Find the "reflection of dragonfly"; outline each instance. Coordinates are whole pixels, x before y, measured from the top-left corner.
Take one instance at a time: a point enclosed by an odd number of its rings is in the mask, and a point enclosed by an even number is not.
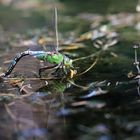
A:
[[[39,75],[41,78],[41,73],[45,70],[49,69],[54,68],[56,67],[57,69],[56,70],[57,72],[60,68],[62,71],[64,76],[68,75],[69,74],[70,74],[72,79],[74,72],[72,64],[72,60],[66,56],[58,52],[59,43],[58,38],[57,21],[57,11],[55,7],[55,31],[56,41],[56,45],[53,50],[45,51],[47,50],[43,51],[36,51],[28,50],[20,53],[16,55],[16,56],[13,60],[7,71],[1,76],[5,77],[8,76],[12,71],[16,65],[19,60],[23,57],[28,55],[31,56],[32,56],[38,59],[43,61],[48,62],[51,64],[53,64],[53,66],[49,66],[43,67],[39,69]],[[50,48],[54,48],[52,47],[47,47]]]

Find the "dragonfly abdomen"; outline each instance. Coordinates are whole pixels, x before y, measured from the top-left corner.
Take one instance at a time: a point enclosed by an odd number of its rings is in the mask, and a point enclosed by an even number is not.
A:
[[[6,72],[1,76],[5,77],[8,76],[12,71],[20,59],[25,56],[28,55],[32,56],[40,60],[48,62],[52,64],[59,64],[63,61],[63,57],[65,57],[60,53],[54,53],[42,51],[32,51],[28,50],[17,54],[13,60],[12,61]]]
[[[19,60],[23,57],[27,55],[30,55],[29,52],[25,51],[25,52],[18,53],[12,61],[7,70],[2,76],[5,77],[9,75],[12,71],[16,65]]]

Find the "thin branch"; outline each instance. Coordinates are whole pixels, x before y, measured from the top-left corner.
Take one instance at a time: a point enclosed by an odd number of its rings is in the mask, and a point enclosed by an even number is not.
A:
[[[55,6],[55,16],[54,14],[55,18],[55,30],[56,42],[56,51],[58,52],[59,43],[58,34],[58,25],[57,24],[58,20],[57,16],[58,18],[57,13],[57,8]]]
[[[86,59],[91,58],[97,56],[99,56],[102,51],[103,50],[99,50],[99,51],[91,54],[87,56],[82,57],[74,59],[73,62],[76,62],[77,61]]]
[[[96,59],[89,68],[82,72],[76,75],[76,77],[82,75],[86,73],[95,66],[98,60],[99,59]]]
[[[24,80],[34,80],[32,81],[41,80],[52,80],[59,79],[54,77],[42,78],[31,78],[33,77],[29,78],[21,78],[15,77],[17,78],[13,78],[7,77],[9,78],[5,77],[7,78],[2,78],[8,81],[9,80],[21,80],[19,79]]]

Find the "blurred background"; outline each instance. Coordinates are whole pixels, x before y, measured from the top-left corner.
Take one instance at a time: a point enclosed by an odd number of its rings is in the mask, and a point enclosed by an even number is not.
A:
[[[115,1],[111,0],[87,0],[86,2],[83,0],[76,0],[78,1],[70,0],[72,1],[66,0],[26,0],[22,1],[18,0],[1,0],[0,3],[0,23],[5,29],[14,30],[15,28],[22,31],[26,28],[38,28],[44,26],[47,24],[47,20],[50,20],[49,17],[51,18],[52,16],[53,7],[57,7],[58,9],[59,15],[61,20],[61,14],[62,15],[64,15],[68,17],[67,19],[62,19],[64,21],[60,21],[67,23],[67,22],[71,22],[73,21],[74,26],[79,27],[75,25],[79,23],[74,23],[77,22],[68,16],[73,16],[73,18],[83,13],[86,14],[91,13],[98,14],[102,14],[105,16],[108,14],[114,14],[123,12],[134,13],[138,12],[138,9],[135,8],[138,7],[139,1],[137,0],[126,0],[123,2],[120,0]],[[60,26],[61,29],[61,23],[59,26]],[[68,25],[63,25],[66,26],[70,26]],[[75,27],[70,27],[73,28]]]
[[[55,38],[54,15],[54,7],[57,7],[58,13],[58,27],[60,46],[60,50],[72,59],[76,59],[80,57],[85,57],[103,50],[96,65],[89,71],[85,74],[71,81],[79,85],[70,83],[67,81],[63,82],[52,80],[43,81],[39,79],[35,79],[40,65],[38,61],[26,58],[20,61],[9,79],[0,80],[0,140],[72,140],[140,140],[140,108],[139,85],[135,78],[138,74],[137,68],[133,65],[134,59],[134,54],[133,45],[140,42],[140,0],[53,0],[0,0],[0,73],[6,70],[13,57],[19,52],[29,49],[30,44],[36,48],[36,37],[42,35],[48,42],[51,37]],[[81,72],[90,66],[96,60],[93,56],[88,59],[80,61],[75,64],[76,70]],[[138,61],[139,59],[139,48],[138,51]],[[13,79],[15,78],[22,78],[20,79]],[[28,78],[23,80],[24,77]]]

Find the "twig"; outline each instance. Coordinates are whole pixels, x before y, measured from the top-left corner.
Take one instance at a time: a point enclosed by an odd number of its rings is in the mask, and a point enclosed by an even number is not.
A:
[[[97,56],[103,51],[101,50],[95,53],[93,53],[87,56],[74,59],[73,62],[86,59],[89,58]]]
[[[54,14],[55,18],[55,29],[56,41],[56,51],[58,52],[59,43],[58,36],[58,29],[57,20],[58,22],[57,17],[58,17],[57,14],[57,8],[55,6],[55,16]]]
[[[76,77],[82,75],[86,73],[95,66],[98,60],[99,59],[96,59],[89,68],[82,72],[78,74],[76,74]]]
[[[6,80],[20,80],[18,79],[27,80],[36,80],[34,81],[39,80],[54,80],[59,78],[49,77],[51,78],[3,78]]]

